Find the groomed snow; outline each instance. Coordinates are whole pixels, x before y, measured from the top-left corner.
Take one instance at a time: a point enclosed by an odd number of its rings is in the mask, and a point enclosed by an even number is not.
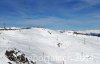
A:
[[[33,28],[31,29],[14,30],[6,30],[2,31],[1,29],[0,34],[0,64],[8,64],[9,61],[10,63],[10,60],[6,58],[5,53],[6,50],[10,48],[15,48],[19,50],[25,54],[28,58],[36,62],[36,64],[100,64],[100,38],[95,36],[78,35],[74,34],[72,33],[74,32],[65,31],[67,32],[61,33],[59,31],[49,30],[51,29],[37,28]],[[15,64],[15,63],[11,61],[13,64]],[[41,59],[42,57],[43,59],[43,60]],[[58,45],[59,43],[59,47]]]

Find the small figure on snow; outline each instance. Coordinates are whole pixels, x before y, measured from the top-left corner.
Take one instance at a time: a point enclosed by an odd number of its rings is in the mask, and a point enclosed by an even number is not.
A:
[[[60,46],[63,44],[59,43],[57,45],[58,47],[62,47]]]

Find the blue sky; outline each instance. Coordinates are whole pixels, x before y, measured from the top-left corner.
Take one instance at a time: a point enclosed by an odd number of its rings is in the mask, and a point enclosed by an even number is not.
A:
[[[0,0],[0,25],[2,28],[3,23],[6,23],[6,26],[10,27],[13,26],[19,27],[32,26],[40,26],[52,29],[64,29],[79,30],[96,29],[100,29],[100,0]]]

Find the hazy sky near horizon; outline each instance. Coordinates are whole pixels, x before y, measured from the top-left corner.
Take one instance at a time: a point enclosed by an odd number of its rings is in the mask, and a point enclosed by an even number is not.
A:
[[[0,0],[0,26],[2,27],[4,22],[5,24],[6,22],[6,26],[11,26],[9,27],[14,26],[18,27],[31,26],[40,26],[52,29],[67,29],[76,30],[93,29],[100,29],[100,0]]]

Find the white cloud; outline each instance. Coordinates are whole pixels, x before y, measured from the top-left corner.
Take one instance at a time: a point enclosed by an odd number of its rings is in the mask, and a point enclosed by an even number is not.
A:
[[[95,5],[100,4],[100,0],[78,0],[82,2],[83,3],[76,4],[73,9],[76,11],[78,11],[86,8],[91,7]]]
[[[55,24],[59,25],[66,21],[66,19],[59,18],[53,17],[46,17],[48,18],[44,18],[34,19],[21,21],[18,21],[17,24],[21,24],[32,25],[32,24],[37,25],[46,25],[44,24],[48,25],[52,24],[50,25]]]

